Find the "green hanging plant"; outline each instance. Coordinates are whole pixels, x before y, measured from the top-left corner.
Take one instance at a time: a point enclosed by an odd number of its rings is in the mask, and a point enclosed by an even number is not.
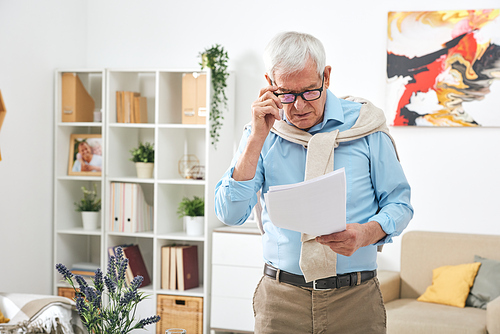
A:
[[[213,94],[211,102],[211,109],[210,118],[211,126],[210,133],[212,140],[212,144],[216,147],[220,135],[219,132],[222,126],[222,122],[224,118],[223,112],[227,107],[227,97],[225,91],[227,85],[226,81],[229,75],[227,69],[227,65],[229,58],[227,53],[221,45],[217,44],[204,50],[200,55],[202,60],[200,64],[202,69],[207,68],[211,69],[211,81],[213,90]]]

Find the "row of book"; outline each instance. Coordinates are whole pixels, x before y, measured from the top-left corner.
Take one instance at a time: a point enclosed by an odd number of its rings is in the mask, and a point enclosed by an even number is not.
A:
[[[153,207],[147,203],[141,185],[134,183],[126,183],[112,182],[110,188],[110,203],[108,231],[121,232],[132,232],[130,233],[149,231],[153,230]]]
[[[167,290],[176,290],[183,291],[194,288],[199,287],[199,273],[198,250],[197,245],[170,245],[161,247],[161,288]],[[115,256],[117,247],[122,247],[124,257],[129,260],[125,278],[128,285],[137,276],[142,276],[144,279],[141,285],[143,287],[151,284],[151,280],[138,244],[123,244],[115,246],[108,247],[108,257]],[[87,277],[93,277],[96,271],[99,266],[95,263],[74,263],[71,270],[74,275],[79,275]]]
[[[117,123],[148,123],[147,106],[147,98],[140,96],[140,93],[128,91],[116,91],[116,107]]]
[[[195,288],[199,286],[198,249],[196,245],[171,245],[161,247],[161,289],[178,290],[183,291],[189,289]]]
[[[127,284],[130,284],[134,277],[139,276],[143,276],[143,281],[140,287],[144,287],[152,283],[138,244],[126,244],[124,245],[120,245],[108,248],[108,256],[116,256],[116,248],[119,247],[123,248],[124,257],[128,259],[129,263],[126,272],[126,278]]]

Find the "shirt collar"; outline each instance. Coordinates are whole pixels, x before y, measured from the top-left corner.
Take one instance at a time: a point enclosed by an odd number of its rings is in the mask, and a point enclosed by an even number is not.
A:
[[[344,115],[342,107],[340,101],[330,90],[326,89],[327,95],[323,120],[322,122],[312,127],[308,132],[313,132],[321,130],[326,125],[329,120],[332,120],[342,124],[344,123]]]

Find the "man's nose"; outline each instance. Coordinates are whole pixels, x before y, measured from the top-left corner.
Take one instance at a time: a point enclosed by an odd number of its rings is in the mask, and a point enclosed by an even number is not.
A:
[[[308,103],[301,97],[303,96],[299,96],[301,95],[297,96],[295,101],[294,104],[295,108],[298,110],[302,110],[305,106]]]

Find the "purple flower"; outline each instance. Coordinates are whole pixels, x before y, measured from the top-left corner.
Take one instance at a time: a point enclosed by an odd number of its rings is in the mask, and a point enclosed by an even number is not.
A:
[[[131,281],[130,286],[133,290],[137,290],[139,288],[143,281],[143,277],[141,276],[137,276]]]
[[[128,264],[129,259],[123,259],[120,263],[118,273],[118,281],[122,281],[125,280],[126,268],[127,270]]]
[[[83,277],[79,275],[75,275],[75,279],[79,285],[80,291],[82,291],[83,292],[88,286],[87,282],[83,279]]]
[[[108,290],[111,294],[114,294],[116,290],[116,284],[109,276],[105,276],[104,278],[105,284]]]
[[[60,263],[58,264],[56,264],[56,268],[60,274],[64,277],[65,280],[71,280],[73,277],[73,275],[69,269],[64,265]]]
[[[94,285],[99,294],[102,294],[104,287],[103,274],[99,267],[95,272],[94,279]]]
[[[115,258],[114,256],[110,256],[109,259],[107,271],[107,275],[113,282],[117,283],[116,270],[116,265]]]
[[[88,306],[85,303],[85,299],[82,297],[76,297],[76,307],[80,315],[81,315],[85,312],[88,312],[89,310]]]
[[[161,318],[157,315],[155,315],[144,319],[141,319],[139,322],[139,328],[144,328],[144,326],[155,323],[159,322]]]

